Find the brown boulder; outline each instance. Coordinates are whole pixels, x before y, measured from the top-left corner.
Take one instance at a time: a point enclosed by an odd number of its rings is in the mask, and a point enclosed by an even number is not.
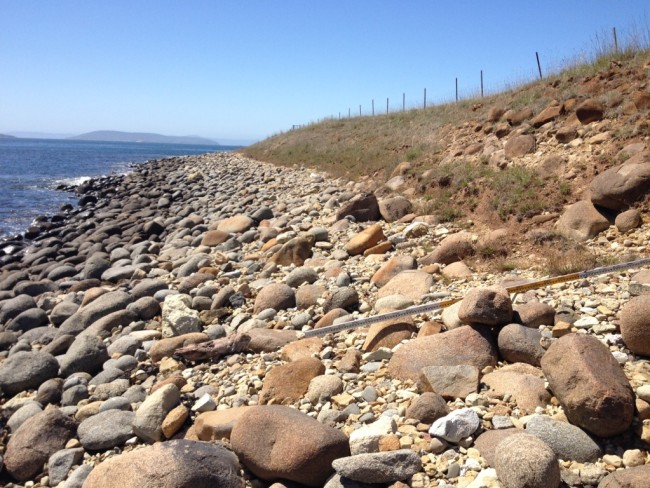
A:
[[[336,429],[325,425],[293,408],[276,405],[254,407],[242,415],[231,432],[231,446],[242,464],[257,477],[269,481],[280,479],[288,480],[312,487],[322,487],[333,472],[332,463],[335,459],[350,455],[348,439],[343,433]]]
[[[385,238],[382,228],[380,224],[373,224],[351,238],[345,246],[345,250],[351,255],[363,254],[364,251],[374,246]]]
[[[422,368],[429,366],[459,365],[466,364],[476,366],[480,371],[487,366],[494,366],[497,362],[497,351],[490,331],[480,326],[464,326],[439,334],[415,338],[397,349],[388,364],[388,371],[395,378],[403,380],[410,379],[414,381],[418,380]]]
[[[557,141],[563,144],[567,144],[573,140],[578,136],[577,129],[572,126],[563,126],[556,131],[555,137]]]
[[[245,406],[223,410],[219,410],[204,412],[198,415],[194,423],[194,430],[198,438],[203,441],[219,441],[224,438],[229,439],[233,428],[238,419],[247,411],[253,407]]]
[[[245,215],[237,215],[230,217],[223,220],[217,225],[217,230],[224,232],[228,234],[233,233],[242,233],[246,231],[252,227],[255,223],[253,219]]]
[[[206,246],[213,247],[223,243],[229,239],[230,235],[226,232],[219,230],[208,230],[205,234],[201,242],[201,246]]]
[[[365,250],[363,253],[364,256],[369,256],[375,254],[384,254],[391,250],[393,246],[390,241],[384,241],[370,248]]]
[[[285,266],[293,264],[297,266],[302,266],[306,260],[312,256],[312,250],[315,240],[314,235],[306,234],[294,238],[285,243],[269,260],[269,261],[278,265]]]
[[[412,402],[406,411],[406,418],[416,419],[423,423],[432,423],[439,418],[448,414],[449,410],[448,406],[444,398],[436,392],[425,392]]]
[[[468,233],[464,232],[460,232],[455,234],[450,235],[443,239],[435,250],[420,260],[421,265],[427,265],[437,263],[446,265],[456,261],[459,261],[473,254],[474,250],[472,242],[472,236]]]
[[[615,221],[615,225],[619,231],[619,232],[624,233],[628,232],[641,226],[642,224],[642,219],[639,210],[635,209],[630,209],[623,212],[616,216]]]
[[[296,306],[298,309],[303,310],[317,304],[319,298],[323,296],[326,290],[324,286],[317,284],[304,284],[297,289],[295,293],[296,299]]]
[[[408,199],[402,196],[395,196],[383,199],[379,201],[379,209],[381,217],[388,222],[394,222],[411,213],[412,209],[412,204]]]
[[[366,339],[362,347],[363,352],[374,351],[382,347],[391,349],[404,340],[410,339],[411,335],[417,330],[411,318],[403,318],[372,324],[367,334]]]
[[[471,270],[465,263],[461,261],[457,261],[446,266],[442,269],[441,273],[443,277],[449,280],[455,280],[466,279],[471,278],[473,274]]]
[[[510,395],[522,412],[529,414],[534,412],[536,407],[545,407],[551,401],[551,396],[546,389],[544,380],[536,376],[511,370],[504,371],[500,370],[488,374],[483,377],[481,381],[488,386],[487,396],[495,398],[503,399],[506,395]]]
[[[591,201],[596,205],[615,210],[624,210],[645,197],[650,190],[650,151],[643,151],[633,156],[623,164],[612,167],[601,173],[594,178],[590,186],[591,196]]]
[[[598,488],[646,488],[650,479],[650,465],[646,464],[647,465],[638,466],[615,471],[604,477],[598,485]]]
[[[510,133],[512,129],[509,123],[504,122],[496,125],[494,129],[494,133],[497,138],[500,139],[504,138],[506,136]]]
[[[209,487],[232,488],[244,488],[244,481],[239,475],[239,463],[237,457],[229,450],[219,444],[181,439],[159,443],[109,458],[96,466],[91,472],[83,484],[84,488],[155,488],[182,487],[205,488]]]
[[[497,325],[503,325],[511,322],[513,314],[512,302],[508,292],[504,287],[493,286],[495,287],[475,288],[470,290],[464,297],[458,310],[458,317],[463,323],[470,324]]]
[[[537,329],[541,325],[553,325],[554,323],[555,311],[553,307],[545,303],[537,301],[532,301],[527,303],[518,305],[514,307],[514,321],[528,327]]]
[[[75,435],[77,426],[75,421],[61,412],[58,408],[52,408],[36,414],[25,421],[9,438],[4,455],[5,470],[17,481],[24,481],[32,479],[42,472],[44,463],[46,463],[51,455],[64,448],[69,439]]]
[[[311,380],[316,376],[324,374],[325,368],[321,361],[315,358],[306,358],[282,365],[276,366],[266,374],[260,394],[260,404],[293,404],[302,398],[307,391]]]
[[[634,353],[645,356],[650,356],[650,295],[640,295],[632,299],[623,306],[620,312],[620,327],[622,336],[626,346]]]
[[[513,435],[526,434],[524,430],[513,428],[508,429],[490,430],[484,431],[475,441],[474,447],[479,450],[480,454],[486,461],[488,465],[494,467],[496,456],[498,446],[500,442]]]
[[[359,371],[360,363],[362,355],[361,352],[355,349],[348,349],[343,356],[336,366],[339,371],[343,373],[351,373],[349,372],[358,373]]]
[[[394,277],[402,271],[416,269],[417,265],[416,261],[412,256],[404,255],[398,255],[391,258],[382,265],[373,275],[370,282],[380,288],[390,281]]]
[[[447,399],[454,399],[458,398],[465,399],[469,394],[477,392],[479,384],[479,380],[480,372],[477,367],[470,365],[451,365],[447,366],[430,366],[422,368],[419,381],[420,388],[425,391],[432,391]]]
[[[282,330],[259,328],[255,328],[245,332],[250,338],[250,342],[247,349],[254,353],[269,352],[277,351],[298,338],[296,331],[290,330]]]
[[[334,321],[339,318],[349,315],[349,312],[342,308],[335,308],[325,313],[325,315],[318,320],[314,327],[316,329],[327,327],[333,325]]]
[[[602,103],[597,100],[593,99],[588,99],[580,103],[576,108],[576,115],[579,121],[583,124],[588,124],[592,122],[602,120],[604,112],[604,107]]]
[[[508,123],[512,126],[517,126],[522,124],[526,120],[532,117],[533,113],[532,109],[526,107],[519,110],[508,110],[504,115],[504,116]]]
[[[291,287],[283,283],[273,283],[266,286],[260,290],[256,297],[254,305],[254,313],[257,314],[266,309],[271,308],[277,311],[295,307],[295,292]]]
[[[495,457],[495,468],[499,479],[505,488],[557,488],[561,483],[560,468],[557,457],[551,447],[541,440],[533,435],[524,433],[523,435],[510,436],[500,442]]]
[[[630,427],[633,417],[635,402],[635,396],[625,375],[607,347],[594,337],[581,334],[568,334],[555,341],[546,352],[541,361],[543,371],[553,392],[563,407],[567,418],[574,424],[592,433],[602,437],[608,437],[622,433]]]
[[[336,219],[340,220],[348,216],[352,216],[357,222],[372,221],[377,221],[380,217],[379,207],[377,199],[375,195],[371,193],[360,195],[358,195],[342,205],[336,214]]]
[[[545,124],[554,120],[563,114],[564,109],[563,105],[555,101],[536,116],[531,120],[531,125],[538,128]]]
[[[282,359],[288,362],[298,361],[297,360],[311,357],[315,354],[319,353],[323,347],[323,341],[318,337],[314,337],[312,338],[306,338],[289,343],[282,348],[281,355]]]
[[[536,148],[536,142],[534,136],[530,135],[514,135],[507,140],[504,146],[504,149],[506,158],[511,158],[520,157],[525,155],[534,153]]]
[[[598,212],[592,203],[588,201],[579,201],[567,207],[556,223],[555,230],[564,237],[578,241],[584,241],[592,238],[609,227],[609,222],[602,214]]]
[[[428,294],[434,282],[434,278],[430,274],[417,270],[408,270],[400,272],[378,291],[377,298],[382,298],[391,295],[399,294],[410,299],[415,302],[420,301],[423,295]]]

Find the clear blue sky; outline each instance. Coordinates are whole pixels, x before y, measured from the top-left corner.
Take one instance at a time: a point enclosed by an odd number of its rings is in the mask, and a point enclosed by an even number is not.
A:
[[[429,103],[454,98],[454,79],[458,77],[461,94],[477,92],[482,68],[487,91],[536,76],[535,54],[538,50],[545,71],[594,48],[595,35],[609,35],[614,26],[623,40],[633,24],[647,34],[650,29],[650,4],[649,0],[465,1],[399,1],[333,0],[317,1],[100,0],[0,0],[0,133],[32,132],[74,134],[102,129],[155,132],[172,135],[199,135],[220,140],[256,140],[325,117],[358,113],[360,103],[365,115],[375,99],[376,111],[385,110],[387,96],[393,109],[401,105],[403,92],[409,106],[421,105],[425,87]]]

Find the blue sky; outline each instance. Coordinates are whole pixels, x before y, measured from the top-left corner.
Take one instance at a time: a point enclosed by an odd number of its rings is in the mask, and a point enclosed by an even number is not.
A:
[[[404,92],[408,108],[422,103],[425,87],[429,104],[454,98],[454,79],[458,77],[461,96],[478,92],[482,68],[486,90],[493,91],[536,76],[535,51],[539,52],[544,72],[594,49],[596,36],[608,38],[614,26],[623,42],[634,25],[647,33],[650,28],[650,4],[647,0],[479,1],[303,1],[60,0],[54,1],[0,0],[0,133],[35,132],[70,135],[101,129],[206,136],[221,141],[254,141],[292,127],[332,116],[369,112],[374,98],[376,112],[385,111],[387,97],[393,110],[401,106]]]

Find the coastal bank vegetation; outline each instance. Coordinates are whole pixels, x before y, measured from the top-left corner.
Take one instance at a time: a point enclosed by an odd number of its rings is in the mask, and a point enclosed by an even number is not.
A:
[[[488,96],[480,96],[432,106],[379,115],[327,119],[278,134],[241,150],[248,157],[287,166],[304,166],[365,184],[370,191],[402,194],[413,201],[420,214],[433,214],[441,221],[482,223],[494,228],[508,224],[524,224],[533,219],[543,221],[545,215],[557,215],[564,206],[584,198],[589,183],[595,175],[629,157],[623,149],[632,144],[647,141],[650,136],[648,113],[650,106],[650,27],[633,29],[627,40],[615,41],[606,36],[597,37],[592,52],[538,80],[526,82]],[[595,109],[595,116],[585,118],[579,113]]]

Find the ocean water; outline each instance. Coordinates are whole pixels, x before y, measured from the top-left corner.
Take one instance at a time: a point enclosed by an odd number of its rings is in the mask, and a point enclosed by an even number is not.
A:
[[[185,145],[164,144],[28,139],[0,139],[0,240],[24,231],[37,216],[55,214],[64,203],[76,204],[78,197],[73,194],[55,190],[58,185],[81,183],[84,179],[106,175],[127,173],[134,164],[165,157],[197,154],[235,149],[231,146]]]

